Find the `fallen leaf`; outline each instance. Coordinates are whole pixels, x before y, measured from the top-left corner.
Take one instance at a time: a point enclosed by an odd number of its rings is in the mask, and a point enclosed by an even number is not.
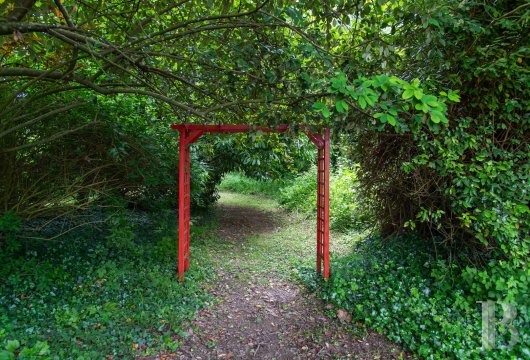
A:
[[[13,33],[13,38],[15,42],[19,42],[18,41],[23,39],[23,35],[20,31],[16,30]]]
[[[341,320],[346,322],[350,322],[352,319],[352,315],[348,312],[347,311],[342,309],[338,309],[337,312],[337,317]]]

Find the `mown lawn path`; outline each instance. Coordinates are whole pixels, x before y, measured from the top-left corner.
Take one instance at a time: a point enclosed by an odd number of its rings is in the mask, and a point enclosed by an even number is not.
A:
[[[277,204],[269,199],[247,195],[223,193],[216,210],[217,221],[219,222],[218,241],[228,246],[212,247],[213,270],[218,274],[217,282],[210,292],[220,300],[208,308],[199,311],[196,318],[185,329],[182,344],[174,354],[166,358],[191,359],[311,359],[326,358],[387,359],[408,358],[397,346],[378,334],[367,332],[361,337],[353,334],[352,327],[347,321],[325,315],[335,314],[337,310],[326,304],[292,280],[293,263],[311,261],[314,257],[314,234],[312,222],[277,209]],[[346,241],[338,242],[331,250],[344,250]]]

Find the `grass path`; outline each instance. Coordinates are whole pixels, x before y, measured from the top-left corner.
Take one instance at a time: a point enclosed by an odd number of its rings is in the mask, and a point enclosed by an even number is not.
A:
[[[218,300],[209,307],[199,311],[196,318],[184,328],[181,345],[176,352],[165,358],[200,359],[301,359],[324,358],[386,359],[399,358],[401,353],[399,347],[377,334],[367,333],[362,337],[355,335],[350,325],[332,316],[337,311],[308,292],[294,280],[297,265],[315,266],[314,222],[279,210],[276,202],[263,197],[230,193],[222,193],[213,217],[219,226],[206,228],[206,232],[217,227],[217,234],[199,237],[208,244],[197,244],[197,252],[192,245],[193,266],[207,262],[216,276],[210,291]],[[347,250],[352,238],[334,235],[331,247],[332,254],[339,254]]]

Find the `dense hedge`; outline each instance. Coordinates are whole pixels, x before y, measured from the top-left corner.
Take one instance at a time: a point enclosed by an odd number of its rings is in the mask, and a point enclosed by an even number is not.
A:
[[[148,209],[177,206],[178,198],[178,136],[165,125],[153,121],[159,114],[148,100],[132,97],[94,98],[82,106],[60,116],[50,116],[32,127],[30,131],[23,128],[17,129],[0,138],[2,170],[0,174],[0,213],[11,211],[23,219],[30,219],[42,216],[53,216],[70,212],[75,209],[84,209],[103,204],[116,197],[123,199],[133,207]],[[214,200],[215,184],[208,184],[212,171],[204,162],[201,153],[193,152],[192,203],[196,206],[207,206]],[[42,100],[42,105],[36,102],[35,106],[45,106],[44,102],[67,102],[73,100],[63,96]],[[9,130],[15,118],[7,118],[1,124],[0,128]],[[31,109],[24,109],[21,114],[12,114],[20,117],[29,116]],[[80,92],[77,96],[88,96]]]
[[[428,237],[440,235],[455,254],[466,252],[466,258],[476,265],[487,263],[492,257],[510,259],[520,264],[528,257],[530,232],[530,186],[529,182],[530,124],[528,111],[530,104],[527,29],[529,18],[522,2],[505,1],[495,2],[452,2],[435,3],[428,9],[420,10],[413,5],[408,9],[408,26],[395,33],[393,40],[403,48],[402,58],[394,63],[393,73],[405,79],[416,79],[412,87],[406,87],[403,92],[394,93],[391,82],[386,83],[387,92],[380,92],[381,77],[371,77],[362,83],[368,91],[381,93],[378,103],[346,122],[337,124],[345,134],[342,143],[345,153],[360,165],[359,175],[367,207],[371,208],[384,233],[399,232],[405,227],[420,231]],[[430,112],[421,113],[446,98],[448,124],[435,127],[427,121]],[[421,101],[414,106],[419,115],[407,104],[401,105],[403,101],[416,98]],[[381,116],[389,111],[400,116],[390,122]],[[437,92],[439,97],[437,102],[427,92]],[[360,75],[354,72],[347,75],[354,80]],[[349,130],[344,124],[350,125],[354,130]]]

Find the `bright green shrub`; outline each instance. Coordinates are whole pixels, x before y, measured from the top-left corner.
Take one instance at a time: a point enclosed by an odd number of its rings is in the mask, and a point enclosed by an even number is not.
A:
[[[362,230],[367,228],[371,222],[368,212],[364,211],[359,204],[357,188],[358,184],[355,168],[344,165],[339,165],[336,170],[330,174],[330,224],[331,228],[339,231]],[[316,168],[315,167],[292,180],[288,181],[286,186],[281,188],[278,199],[281,204],[288,209],[295,210],[311,215],[316,214]]]
[[[467,247],[467,257],[475,264],[486,263],[492,259],[525,262],[530,252],[530,182],[530,116],[530,77],[528,37],[530,14],[525,1],[434,1],[376,4],[366,13],[382,26],[364,25],[367,32],[386,30],[373,38],[386,40],[364,47],[360,64],[351,61],[349,65],[329,74],[325,82],[315,82],[315,86],[329,95],[314,102],[313,109],[331,124],[340,137],[346,156],[360,166],[358,174],[363,194],[383,234],[401,233],[405,227],[421,232],[428,238],[432,235],[445,237],[445,245],[457,251]],[[385,58],[383,62],[370,61],[372,55]],[[380,67],[382,63],[389,65],[385,70]]]
[[[358,231],[364,230],[373,223],[368,213],[363,210],[360,204],[358,196],[358,189],[359,183],[357,177],[357,168],[343,165],[337,167],[336,171],[330,176],[330,222],[331,228],[341,231],[357,230]]]
[[[312,214],[316,213],[316,191],[317,187],[316,168],[313,168],[308,171],[303,173],[287,183],[286,186],[281,188],[279,195],[279,201],[281,205],[290,210],[296,210],[303,213]]]
[[[415,237],[404,240],[364,243],[353,256],[341,260],[333,267],[339,269],[323,289],[323,296],[353,311],[354,317],[383,332],[426,358],[476,358],[517,359],[530,357],[528,310],[529,306],[530,202],[530,123],[529,119],[530,79],[528,32],[530,14],[526,1],[441,1],[411,2],[398,10],[386,5],[378,9],[391,29],[384,44],[374,45],[371,51],[391,52],[385,60],[391,64],[385,75],[378,66],[352,66],[342,74],[333,74],[324,86],[333,99],[326,114],[315,104],[317,111],[327,115],[341,134],[342,147],[349,158],[361,166],[358,173],[364,204],[383,234],[416,233]],[[520,334],[519,343],[511,348],[501,347],[509,342],[509,333],[499,325],[498,349],[481,353],[481,308],[476,302],[489,300],[513,303],[519,314],[514,322]],[[356,96],[356,107],[349,111],[340,101]],[[442,102],[446,105],[441,119],[433,110]],[[395,90],[400,78],[408,81],[399,92]],[[388,48],[387,43],[399,48],[399,56]],[[416,104],[403,104],[412,99]]]

